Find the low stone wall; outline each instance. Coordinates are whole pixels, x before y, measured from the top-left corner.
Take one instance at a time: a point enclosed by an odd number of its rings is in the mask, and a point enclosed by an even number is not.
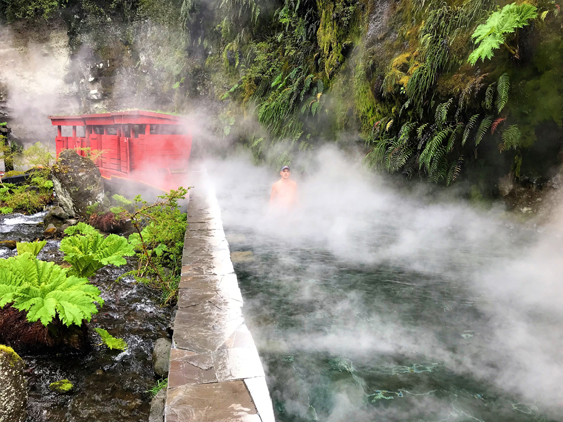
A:
[[[173,344],[171,354],[165,417],[165,422],[271,422],[275,420],[262,365],[252,336],[245,324],[242,314],[243,301],[231,261],[229,247],[223,230],[220,212],[214,192],[208,181],[205,169],[192,172],[190,198],[188,209],[188,228],[185,239],[177,314],[174,323]]]

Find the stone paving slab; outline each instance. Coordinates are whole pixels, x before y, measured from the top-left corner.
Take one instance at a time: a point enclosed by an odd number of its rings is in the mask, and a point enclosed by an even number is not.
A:
[[[173,347],[171,353],[167,398],[164,422],[275,422],[272,404],[266,382],[263,368],[253,338],[244,321],[242,313],[243,300],[231,259],[229,247],[222,225],[219,208],[212,189],[206,183],[206,172],[199,166],[196,180],[189,183],[197,187],[190,191],[190,199],[188,207],[188,228],[186,232],[183,254],[177,313],[174,323]]]

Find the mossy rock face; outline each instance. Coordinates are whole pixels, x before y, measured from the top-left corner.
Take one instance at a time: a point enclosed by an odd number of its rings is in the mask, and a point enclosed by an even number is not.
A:
[[[59,393],[63,394],[70,393],[74,387],[72,383],[67,379],[64,379],[59,381],[51,383],[49,386],[50,390]]]
[[[24,422],[27,416],[26,408],[28,396],[26,380],[23,373],[24,367],[24,362],[12,348],[0,344],[0,422]]]

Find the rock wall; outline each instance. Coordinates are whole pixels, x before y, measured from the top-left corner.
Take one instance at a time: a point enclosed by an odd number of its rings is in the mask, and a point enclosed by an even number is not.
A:
[[[201,168],[192,172],[190,184],[196,187],[190,191],[190,199],[188,207],[188,228],[185,238],[182,273],[177,312],[175,320],[165,415],[165,422],[208,422],[223,421],[274,422],[273,410],[261,362],[251,334],[245,324],[242,312],[243,301],[230,258],[229,246],[224,234],[219,208],[212,188],[207,181],[206,170]]]

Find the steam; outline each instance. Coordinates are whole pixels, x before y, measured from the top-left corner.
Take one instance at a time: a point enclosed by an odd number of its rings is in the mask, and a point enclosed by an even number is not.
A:
[[[271,333],[258,322],[251,328],[262,350],[292,354],[300,351],[354,357],[416,356],[426,362],[439,362],[447,371],[481,380],[533,407],[537,405],[545,412],[557,415],[563,405],[562,366],[563,331],[559,328],[563,313],[563,239],[560,228],[546,230],[515,224],[499,209],[479,211],[453,197],[441,197],[422,185],[407,193],[394,191],[384,179],[364,172],[356,157],[347,157],[332,148],[324,148],[307,164],[312,171],[302,180],[296,174],[300,191],[300,206],[288,214],[278,213],[268,207],[269,191],[278,173],[255,166],[244,156],[208,164],[208,172],[214,177],[225,226],[234,232],[252,233],[252,248],[269,253],[268,268],[259,270],[269,278],[283,280],[283,291],[275,294],[285,295],[309,308],[316,302],[324,305],[303,315],[300,328],[286,331],[283,338],[271,338]],[[455,321],[446,330],[458,330],[459,343],[450,344],[437,337],[436,326],[422,317],[416,324],[402,318],[421,306],[416,295],[400,304],[381,301],[366,303],[361,290],[331,291],[321,281],[337,268],[332,260],[378,269],[382,265],[415,275],[413,279],[398,279],[394,282],[412,285],[412,291],[430,286],[436,297],[435,306],[443,306],[445,314],[466,319]],[[377,416],[387,420],[414,420],[416,414],[434,415],[439,420],[451,414],[463,415],[467,408],[453,408],[450,402],[428,397],[419,402],[420,409],[411,414],[396,409],[379,415],[360,416],[355,420],[372,420]],[[330,420],[339,420],[361,410],[349,403],[350,395],[338,393]],[[330,251],[331,258],[320,259],[295,257],[296,249],[302,255],[306,249]],[[259,297],[245,302],[249,310],[264,308]],[[294,397],[283,397],[298,407],[304,404]],[[451,311],[473,309],[459,314]],[[306,415],[306,408],[297,412]]]

